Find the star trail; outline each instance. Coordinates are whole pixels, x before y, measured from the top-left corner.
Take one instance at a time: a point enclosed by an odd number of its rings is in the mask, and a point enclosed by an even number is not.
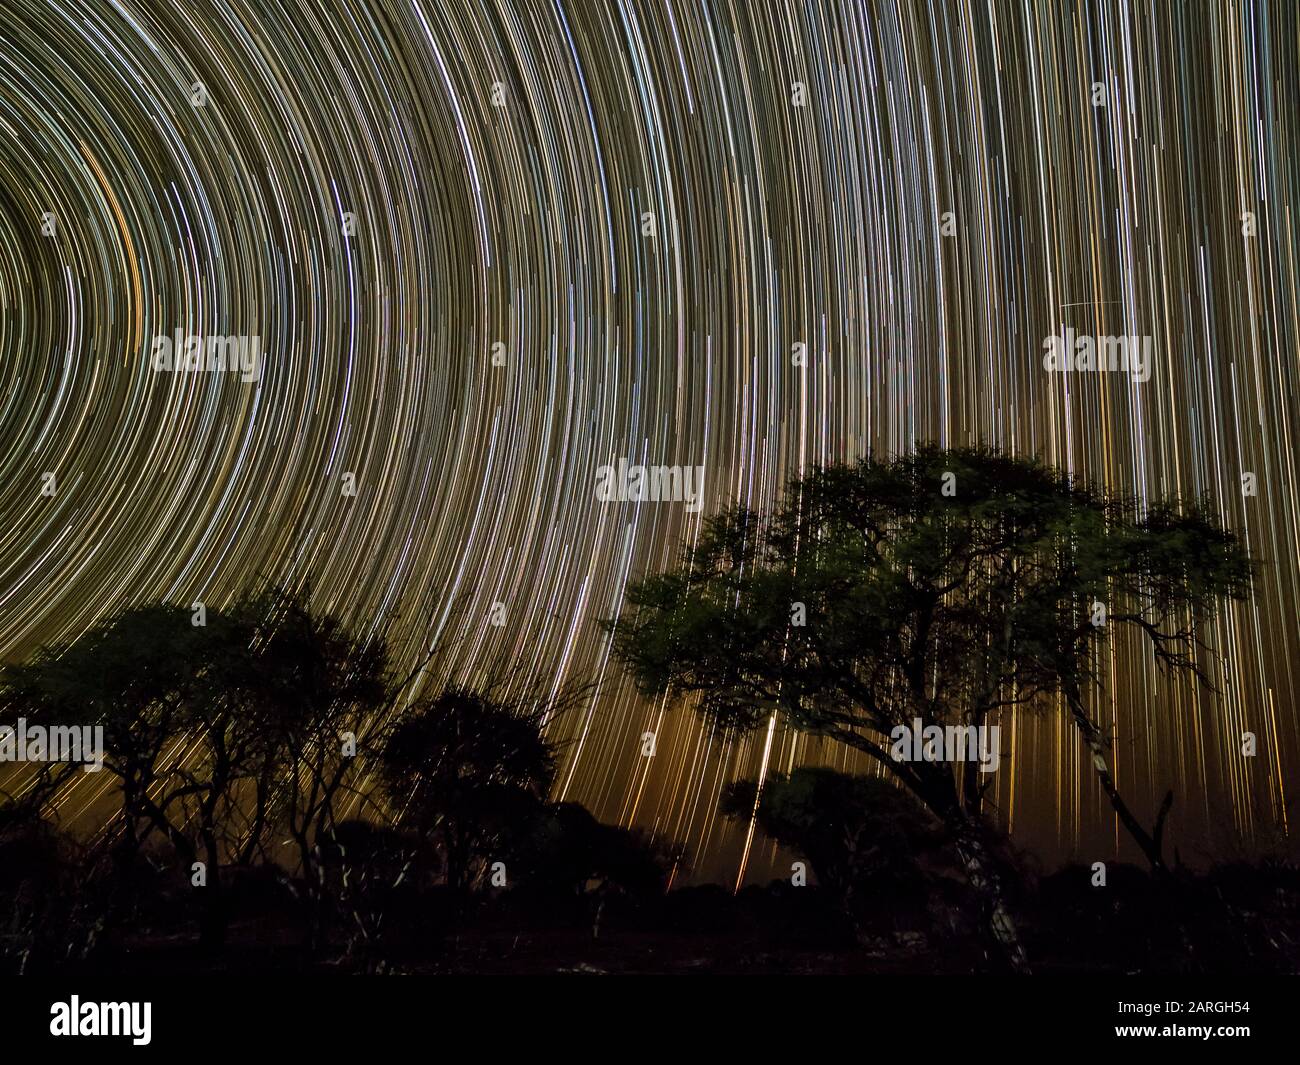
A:
[[[816,761],[866,771],[859,757],[778,725],[736,743],[711,735],[688,710],[636,695],[597,622],[618,614],[628,579],[671,566],[710,512],[732,500],[770,507],[788,478],[812,464],[978,441],[1033,455],[1134,497],[1207,496],[1263,565],[1254,597],[1225,611],[1204,636],[1219,655],[1217,694],[1162,677],[1138,642],[1115,645],[1095,715],[1113,739],[1116,781],[1144,817],[1174,788],[1171,837],[1189,859],[1224,833],[1250,842],[1284,823],[1300,746],[1295,664],[1300,658],[1298,391],[1300,371],[1300,8],[1293,4],[623,2],[372,0],[137,3],[6,0],[0,17],[0,656],[72,638],[123,605],[148,601],[229,603],[259,577],[312,587],[316,601],[365,632],[387,631],[407,667],[437,644],[441,672],[475,678],[508,667],[521,690],[597,682],[589,702],[551,725],[562,747],[556,794],[688,846],[697,878],[766,880],[774,852],[714,813],[727,781]],[[1053,858],[1128,853],[1076,732],[1061,714],[1017,712],[988,803],[1015,839]],[[1065,331],[1152,338],[1152,375],[1045,373],[1044,340]],[[598,469],[621,462],[704,468],[704,506],[597,499]],[[257,337],[261,374],[158,372],[151,360],[155,336]],[[88,811],[104,782],[79,782],[64,812]],[[1245,730],[1260,736],[1259,757],[1238,757]]]

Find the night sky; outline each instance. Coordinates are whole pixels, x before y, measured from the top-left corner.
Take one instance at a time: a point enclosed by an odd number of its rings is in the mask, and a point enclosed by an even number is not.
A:
[[[737,744],[710,737],[689,709],[635,695],[597,622],[618,612],[627,580],[671,565],[707,515],[731,500],[768,507],[786,480],[809,464],[979,441],[1043,459],[1137,498],[1206,494],[1263,564],[1255,597],[1224,612],[1207,631],[1220,695],[1160,678],[1147,651],[1119,642],[1090,708],[1112,733],[1118,786],[1146,820],[1168,787],[1178,795],[1167,837],[1188,861],[1229,837],[1262,840],[1280,818],[1300,756],[1295,663],[1299,660],[1300,6],[1212,3],[546,3],[539,0],[336,0],[124,3],[5,0],[0,22],[0,656],[21,657],[43,642],[72,638],[117,608],[148,600],[224,605],[261,577],[302,585],[364,633],[387,628],[403,665],[441,644],[440,671],[476,680],[511,670],[519,690],[599,681],[597,695],[551,728],[563,747],[556,795],[687,844],[698,878],[763,880],[782,870],[764,843],[742,860],[745,833],[714,815],[723,783],[814,760],[866,771],[857,757],[774,727]],[[1003,722],[1005,763],[989,796],[992,814],[1048,862],[1129,856],[1071,725],[1049,706]],[[619,460],[706,467],[704,507],[596,500],[596,470]],[[1046,373],[1043,341],[1063,330],[1153,338],[1153,375]],[[260,377],[156,370],[155,337],[181,335],[258,337]],[[91,821],[104,777],[63,796],[62,815]],[[1240,757],[1243,730],[1260,737],[1257,757]]]

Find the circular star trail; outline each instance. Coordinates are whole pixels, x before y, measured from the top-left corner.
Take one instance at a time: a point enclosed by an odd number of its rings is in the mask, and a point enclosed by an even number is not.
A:
[[[1265,564],[1256,597],[1224,614],[1207,638],[1224,657],[1219,696],[1163,680],[1140,648],[1117,645],[1096,713],[1114,736],[1118,784],[1141,811],[1172,786],[1180,797],[1172,830],[1188,845],[1223,830],[1254,840],[1282,819],[1297,758],[1298,563],[1300,26],[1294,4],[609,3],[465,0],[135,2],[8,0],[0,12],[0,650],[15,658],[138,601],[226,603],[260,577],[311,586],[318,602],[366,632],[388,629],[406,662],[436,643],[450,649],[445,669],[474,677],[512,666],[520,686],[600,681],[591,703],[553,725],[564,752],[557,793],[688,844],[700,876],[765,878],[776,867],[713,813],[726,780],[814,759],[863,769],[846,754],[776,728],[733,744],[708,735],[688,712],[634,696],[596,623],[618,612],[627,579],[672,563],[703,517],[673,503],[599,503],[596,468],[626,460],[706,468],[704,515],[728,500],[770,505],[787,478],[812,463],[977,440],[1036,455],[1137,497],[1207,494]],[[1119,837],[1072,729],[1051,713],[1017,717],[990,802],[1017,837],[1056,854],[1109,854]],[[1153,338],[1153,377],[1045,373],[1043,339],[1062,330]],[[150,360],[156,336],[257,337],[261,374],[160,372]],[[1237,756],[1243,730],[1261,737],[1258,758]]]

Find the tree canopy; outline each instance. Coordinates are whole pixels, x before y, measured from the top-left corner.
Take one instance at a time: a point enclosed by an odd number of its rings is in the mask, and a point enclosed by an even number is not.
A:
[[[1100,650],[1122,626],[1139,633],[1159,666],[1210,682],[1201,628],[1225,599],[1244,597],[1252,584],[1253,564],[1234,533],[1222,528],[1206,504],[1188,500],[1145,501],[1098,489],[1034,459],[977,447],[946,449],[925,445],[912,454],[815,468],[794,480],[770,514],[735,505],[709,520],[673,571],[649,575],[629,587],[622,616],[609,622],[615,650],[645,691],[692,699],[703,715],[725,731],[744,732],[766,724],[773,712],[798,731],[828,737],[874,757],[955,830],[969,861],[979,864],[983,775],[933,761],[894,761],[883,738],[911,722],[983,728],[1011,707],[1046,708],[1063,705],[1089,744],[1103,786],[1127,828],[1159,866],[1159,831],[1147,833],[1118,795],[1106,767],[1103,736],[1086,711],[1085,696],[1101,683]]]

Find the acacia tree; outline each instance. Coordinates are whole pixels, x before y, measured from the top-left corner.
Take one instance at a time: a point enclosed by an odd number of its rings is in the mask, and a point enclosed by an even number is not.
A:
[[[207,613],[205,625],[193,625],[191,613],[180,607],[158,604],[130,608],[101,622],[70,643],[42,648],[30,662],[0,666],[0,714],[10,719],[24,716],[42,724],[98,724],[104,728],[104,768],[120,782],[120,808],[112,832],[120,871],[129,872],[141,847],[155,834],[164,837],[175,850],[188,877],[193,862],[203,860],[206,878],[200,924],[204,945],[218,946],[224,937],[225,917],[221,874],[223,825],[240,784],[253,772],[259,746],[251,712],[232,680],[240,676],[250,634],[234,618],[214,610]],[[73,768],[64,764],[40,771],[35,793],[47,795],[50,782],[66,782]]]
[[[308,596],[273,586],[241,601],[234,610],[252,634],[239,687],[256,716],[261,758],[246,805],[250,812],[238,850],[245,861],[270,827],[289,836],[307,906],[310,942],[314,950],[324,937],[325,897],[320,848],[332,841],[345,809],[358,795],[354,785],[365,762],[366,744],[398,690],[390,675],[387,645],[381,637],[359,638],[337,619],[312,607]]]
[[[71,643],[41,649],[30,662],[0,666],[0,722],[23,715],[40,723],[102,724],[105,743],[104,768],[120,780],[120,813],[111,829],[120,872],[129,873],[139,850],[153,836],[163,836],[179,856],[187,876],[194,861],[204,862],[200,935],[207,946],[219,946],[226,930],[223,866],[267,858],[265,839],[272,830],[289,834],[306,890],[312,941],[320,939],[322,911],[316,846],[331,835],[358,771],[357,744],[392,698],[384,640],[355,638],[338,620],[312,609],[306,597],[270,586],[243,598],[228,610],[208,609],[201,625],[183,608],[160,603],[134,607],[102,621]],[[46,805],[79,768],[57,763],[37,773],[27,790],[28,802]]]
[[[711,519],[675,571],[646,577],[629,588],[623,616],[609,623],[616,652],[646,691],[696,697],[705,719],[734,733],[754,730],[776,713],[796,730],[829,737],[874,758],[925,804],[950,831],[990,930],[1012,968],[1027,967],[990,857],[991,827],[983,817],[981,774],[938,761],[895,761],[885,739],[899,725],[982,727],[1009,708],[1064,704],[1094,754],[1093,765],[1117,814],[1160,871],[1158,828],[1148,834],[1117,792],[1106,765],[1104,736],[1086,712],[1084,697],[1100,683],[1100,652],[1116,628],[1127,626],[1142,634],[1160,666],[1206,679],[1197,631],[1224,597],[1243,597],[1251,584],[1252,565],[1234,534],[1221,529],[1205,506],[1168,500],[1142,509],[1135,501],[1099,491],[1041,463],[982,448],[940,449],[927,445],[907,456],[817,468],[792,482],[782,502],[767,516],[736,506]]]

